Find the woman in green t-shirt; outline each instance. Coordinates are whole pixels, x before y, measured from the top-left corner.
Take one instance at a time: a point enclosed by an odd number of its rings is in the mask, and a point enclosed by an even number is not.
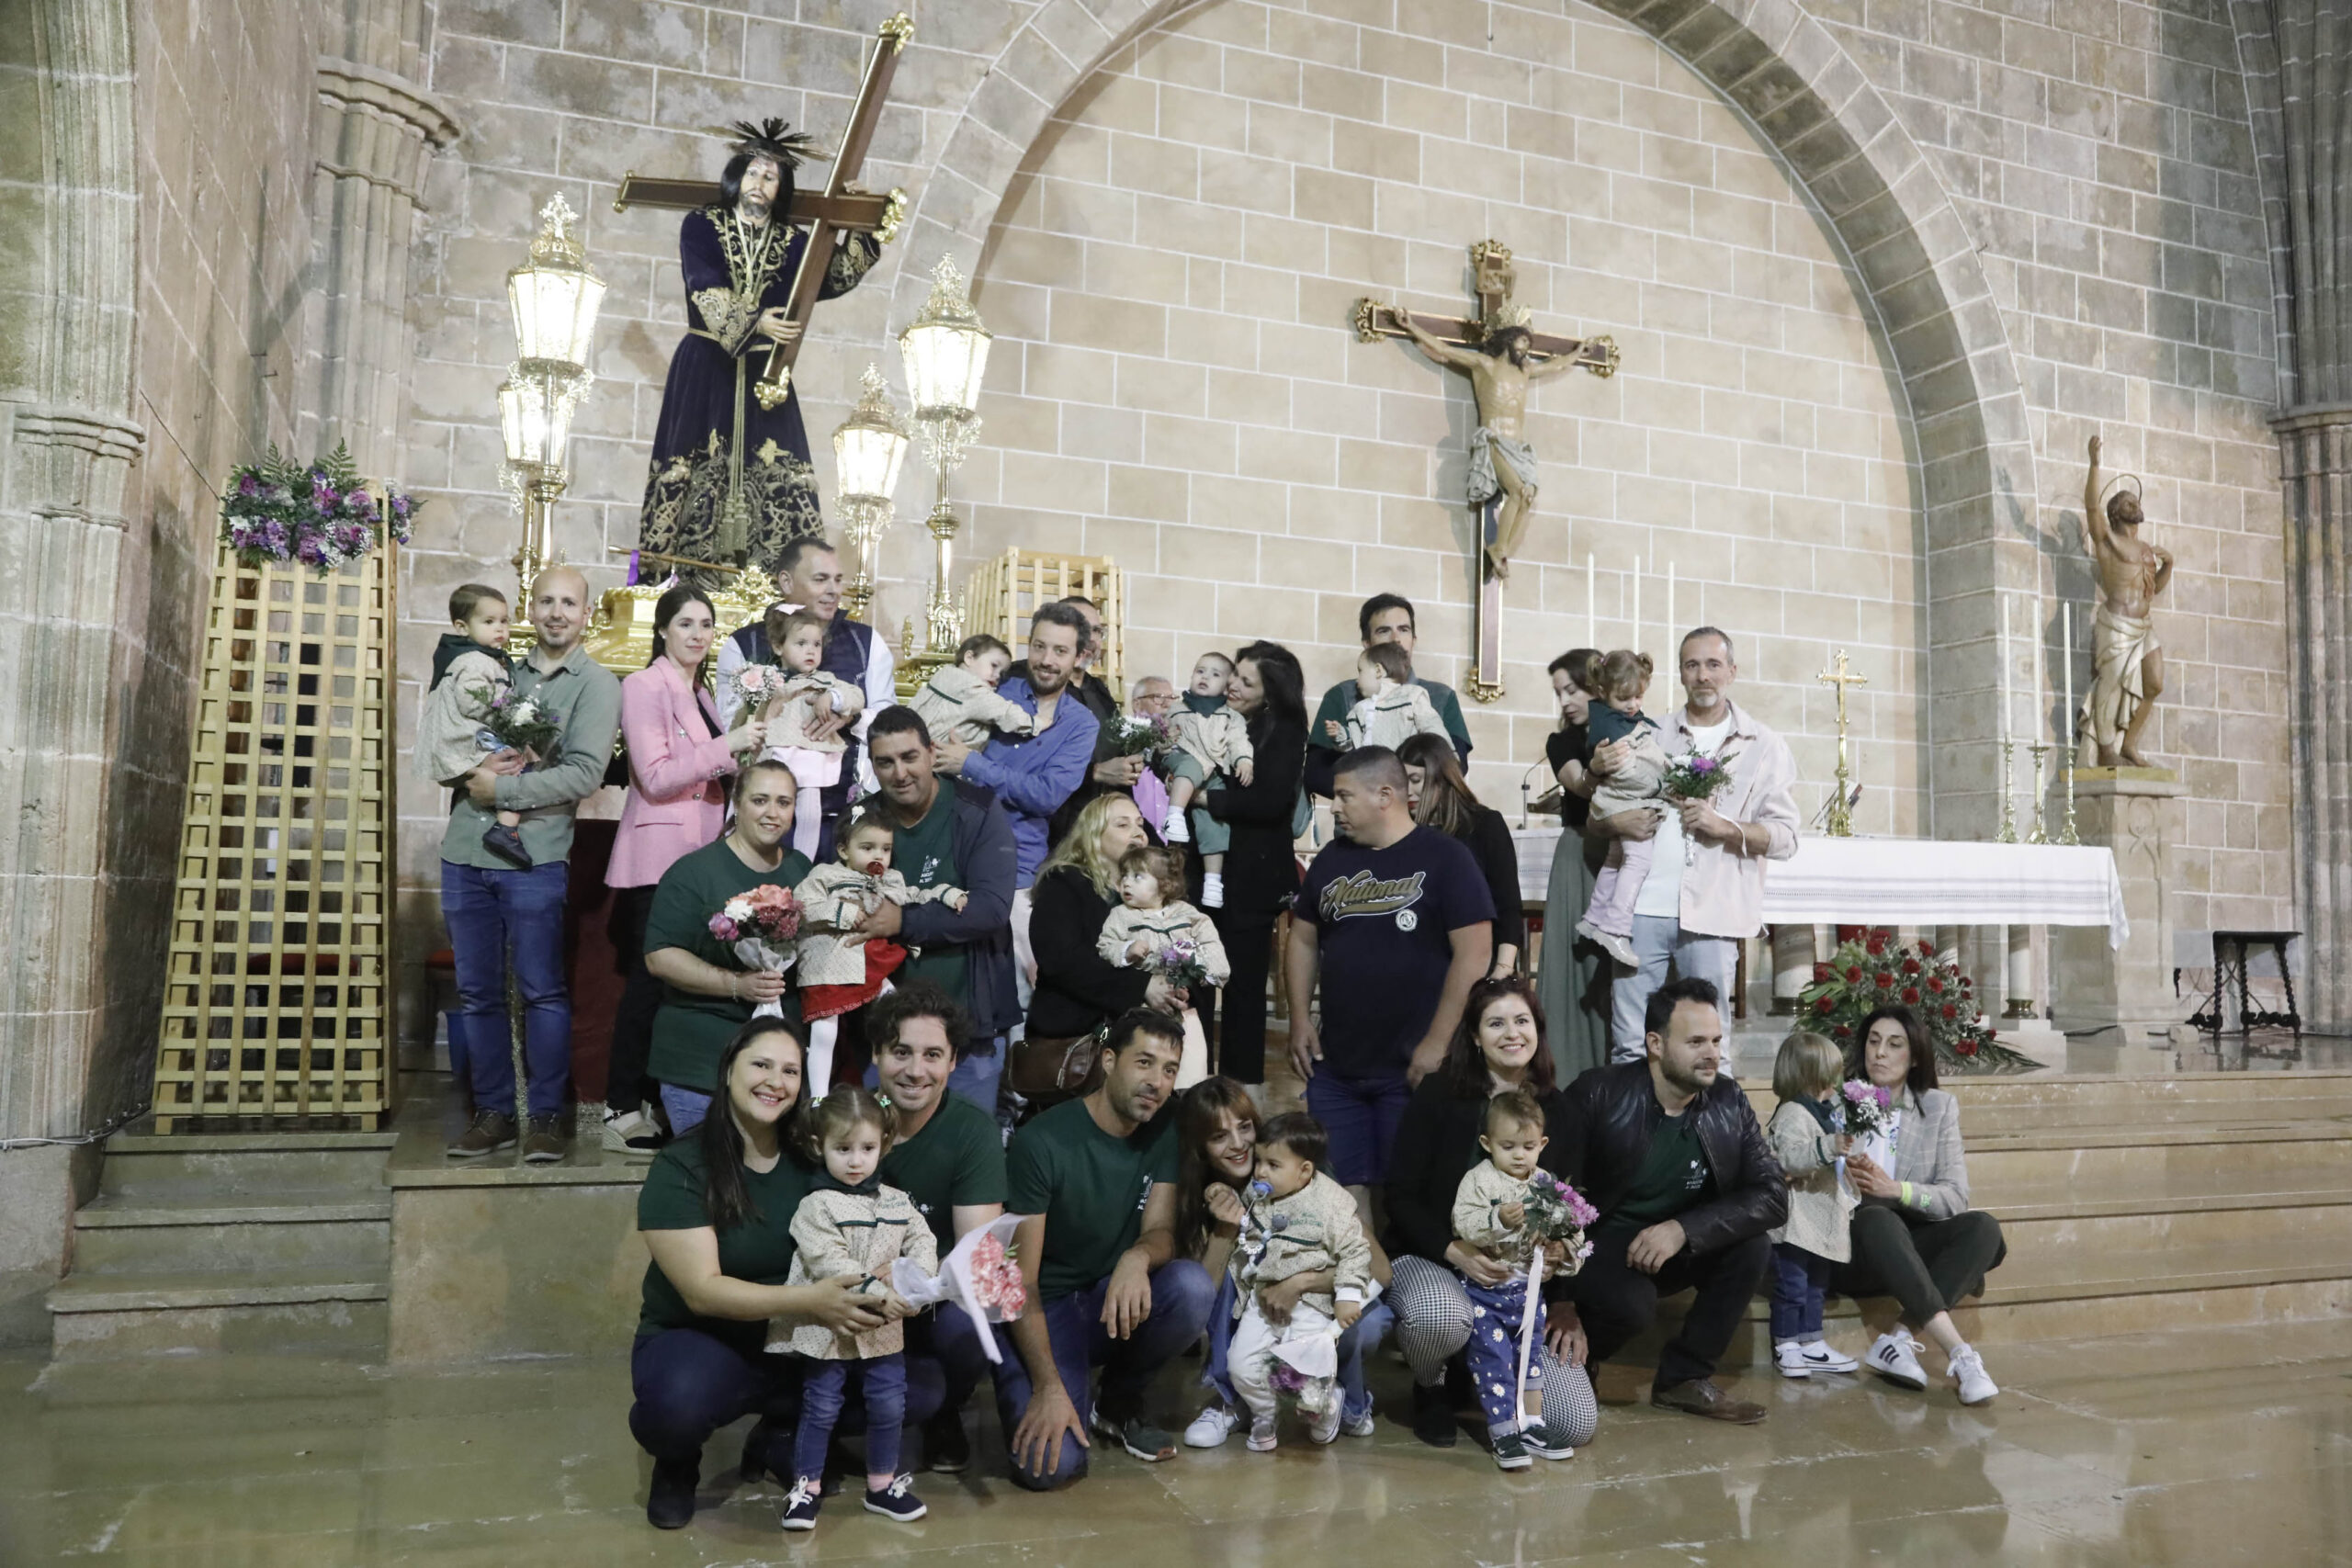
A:
[[[786,1125],[801,1097],[804,1045],[798,1024],[765,1016],[741,1025],[723,1049],[715,1071],[724,1097],[694,1135],[671,1143],[650,1166],[638,1204],[639,1227],[652,1257],[643,1281],[640,1321],[632,1352],[631,1433],[655,1461],[646,1510],[656,1528],[681,1529],[693,1516],[702,1448],[713,1431],[757,1409],[763,1418],[745,1446],[746,1468],[765,1464],[767,1432],[789,1438],[797,1416],[799,1381],[790,1359],[764,1353],[771,1320],[821,1325],[841,1332],[863,1333],[887,1322],[883,1306],[857,1294],[852,1275],[805,1287],[786,1285],[795,1248],[789,1224],[814,1176],[787,1151]]]
[[[797,1023],[799,1002],[786,975],[748,968],[707,927],[725,900],[764,882],[793,889],[810,873],[809,861],[786,846],[795,816],[796,787],[792,773],[779,761],[759,760],[743,767],[735,781],[735,824],[726,837],[680,858],[662,875],[646,922],[645,965],[665,987],[664,1001],[655,1018],[648,1073],[662,1086],[661,1099],[673,1135],[682,1136],[703,1121],[720,1080],[716,1066],[729,1039],[763,1003],[777,1002]]]

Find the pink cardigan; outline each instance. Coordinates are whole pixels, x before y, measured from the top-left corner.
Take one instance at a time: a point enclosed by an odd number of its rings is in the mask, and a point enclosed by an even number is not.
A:
[[[623,727],[631,778],[607,871],[606,885],[616,888],[651,886],[681,857],[718,840],[724,827],[724,800],[712,797],[711,782],[734,774],[738,766],[723,734],[715,737],[695,708],[697,702],[713,725],[719,719],[714,697],[693,688],[673,660],[665,658],[621,681]]]

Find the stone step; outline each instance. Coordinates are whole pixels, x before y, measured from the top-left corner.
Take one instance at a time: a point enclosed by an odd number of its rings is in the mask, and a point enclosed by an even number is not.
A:
[[[2352,1077],[2324,1074],[2260,1075],[2216,1074],[2195,1079],[1947,1080],[1944,1085],[1961,1102],[1963,1127],[1973,1136],[1979,1130],[1996,1130],[2006,1134],[2051,1133],[2088,1125],[2109,1128],[2223,1124],[2352,1119]],[[1768,1121],[1778,1104],[1765,1072],[1740,1080],[1759,1119]],[[2038,1096],[2014,1092],[2039,1087]]]
[[[358,1196],[345,1189],[318,1192],[279,1191],[266,1203],[246,1202],[207,1192],[130,1201],[104,1195],[77,1214],[73,1270],[77,1276],[222,1270],[243,1273],[277,1269],[383,1268],[389,1264],[390,1193]]]
[[[279,1191],[366,1191],[379,1187],[383,1167],[395,1140],[390,1130],[379,1133],[236,1133],[174,1134],[119,1134],[108,1140],[100,1191],[106,1197],[139,1201],[202,1192],[265,1198]]]
[[[2251,1263],[2293,1263],[2306,1257],[2346,1259],[2352,1272],[2352,1204],[2333,1197],[2324,1203],[2266,1207],[2098,1213],[2062,1213],[2031,1218],[1999,1213],[2009,1248],[2008,1261],[1998,1272],[2007,1287],[2094,1278],[2108,1280],[2146,1277],[2159,1282],[2186,1270],[2188,1258],[2218,1247]]]
[[[390,1269],[283,1269],[237,1278],[217,1270],[70,1277],[49,1292],[53,1356],[62,1360],[149,1354],[217,1353],[237,1351],[289,1352],[368,1359],[380,1358],[388,1332]]]
[[[2053,1190],[2077,1191],[2087,1197],[2120,1187],[2126,1196],[2148,1187],[2188,1198],[2201,1190],[2236,1191],[2274,1180],[2284,1189],[2303,1190],[2334,1186],[2352,1190],[2352,1140],[2331,1123],[2317,1123],[2302,1138],[2219,1138],[2199,1142],[2143,1142],[2125,1144],[1995,1146],[1992,1140],[1969,1139],[1966,1155],[1974,1201],[2000,1213],[2013,1201],[2039,1203]]]

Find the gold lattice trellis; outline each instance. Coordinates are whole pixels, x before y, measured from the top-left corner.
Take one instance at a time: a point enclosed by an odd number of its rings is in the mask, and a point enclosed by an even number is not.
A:
[[[195,739],[186,797],[154,1099],[158,1131],[195,1118],[335,1116],[372,1130],[388,1112],[390,1086],[390,903],[395,804],[392,728],[395,547],[390,545],[323,580],[299,567],[249,568],[220,549],[205,634]]]
[[[1072,595],[1085,596],[1099,604],[1104,619],[1104,648],[1095,670],[1112,692],[1124,704],[1124,578],[1111,558],[1069,556],[1015,549],[980,563],[966,581],[963,621],[968,634],[992,633],[1010,644],[1016,658],[1024,656],[1029,618],[1038,606]]]

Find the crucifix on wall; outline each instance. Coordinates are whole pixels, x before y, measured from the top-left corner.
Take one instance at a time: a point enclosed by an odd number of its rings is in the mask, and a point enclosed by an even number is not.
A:
[[[1472,434],[1466,495],[1478,525],[1479,550],[1476,668],[1470,691],[1481,702],[1496,702],[1501,695],[1501,591],[1538,498],[1535,455],[1521,433],[1530,386],[1580,367],[1605,379],[1616,372],[1619,350],[1608,335],[1574,339],[1536,333],[1528,309],[1510,302],[1515,275],[1510,250],[1491,238],[1469,247],[1479,313],[1473,319],[1454,319],[1419,314],[1365,298],[1357,302],[1353,324],[1360,342],[1374,342],[1383,337],[1408,337],[1430,360],[1471,377],[1479,421]]]

